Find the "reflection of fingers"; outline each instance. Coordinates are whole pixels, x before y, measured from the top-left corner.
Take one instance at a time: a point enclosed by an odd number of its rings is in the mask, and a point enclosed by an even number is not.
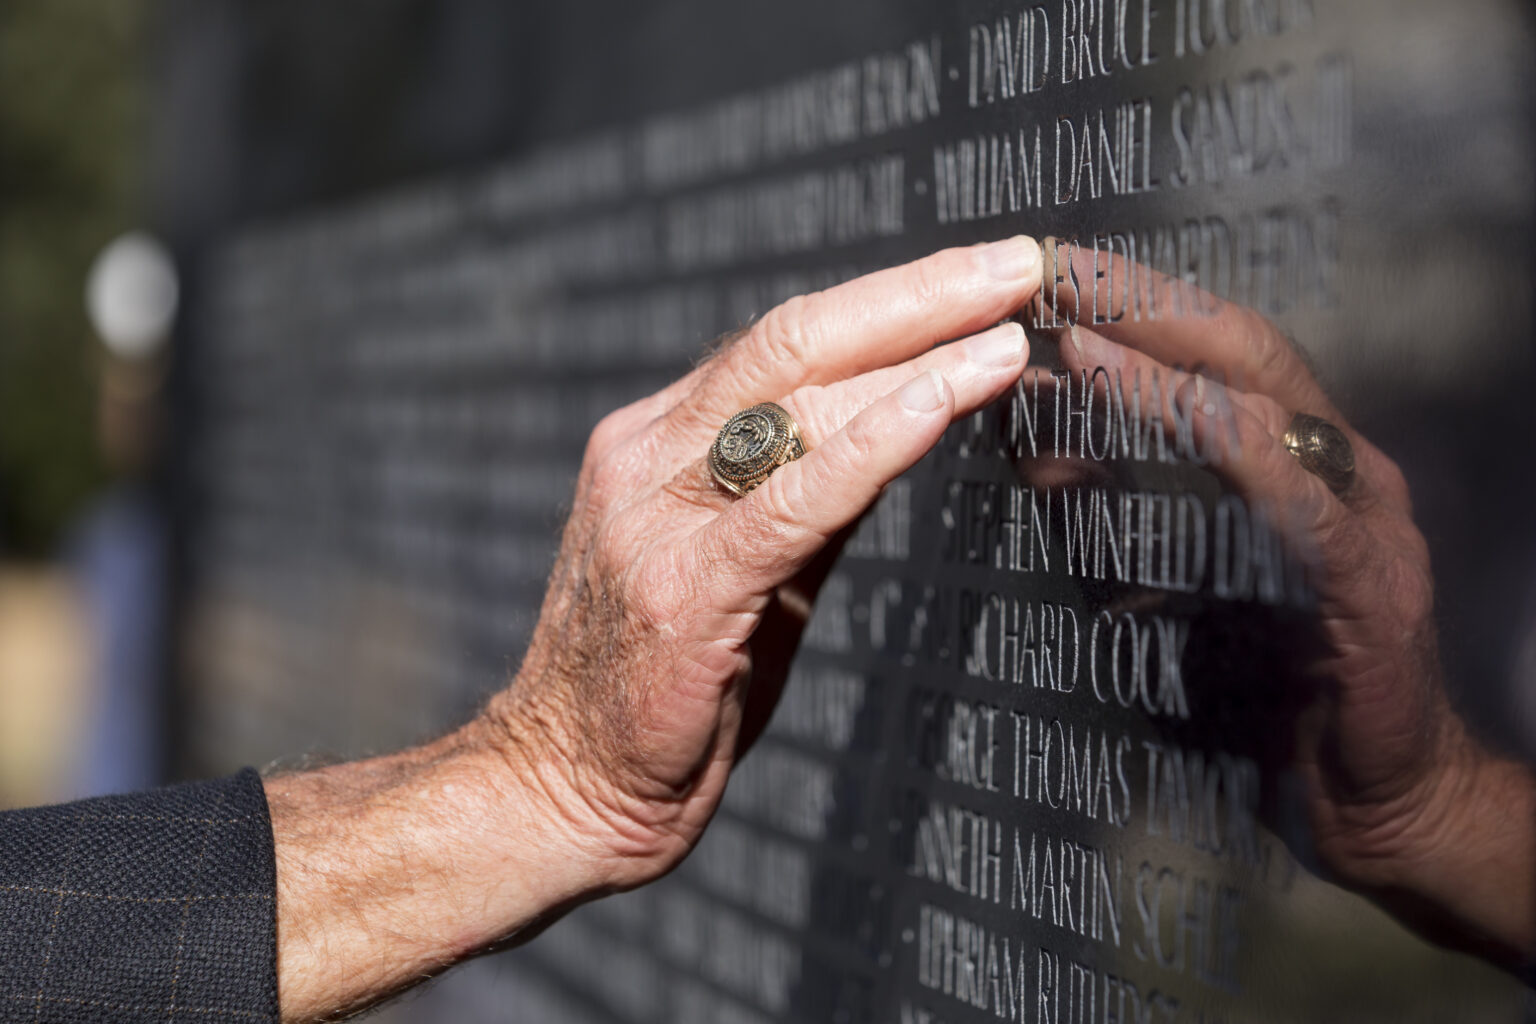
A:
[[[1176,403],[1190,409],[1190,425],[1198,445],[1216,437],[1223,453],[1214,468],[1250,506],[1267,507],[1280,515],[1276,524],[1291,542],[1302,544],[1304,556],[1321,570],[1327,594],[1353,608],[1367,608],[1382,595],[1369,593],[1380,575],[1370,568],[1380,563],[1382,539],[1372,534],[1378,520],[1356,513],[1379,499],[1358,479],[1346,501],[1333,493],[1321,479],[1306,469],[1274,434],[1289,417],[1271,399],[1234,392],[1217,383],[1193,377],[1179,384]]]
[[[1190,424],[1198,445],[1213,437],[1222,451],[1215,470],[1251,501],[1265,501],[1288,512],[1293,521],[1314,533],[1331,532],[1346,515],[1346,509],[1322,480],[1306,470],[1284,446],[1275,431],[1283,432],[1286,415],[1275,403],[1261,396],[1241,395],[1212,382],[1195,379],[1182,383],[1174,401],[1190,409]],[[1226,390],[1225,402],[1211,397]]]
[[[1046,239],[1044,303],[1077,320],[1121,316],[1117,322],[1093,324],[1093,329],[1111,340],[1133,347],[1167,365],[1206,366],[1245,392],[1265,394],[1288,409],[1315,414],[1342,424],[1342,419],[1288,339],[1273,324],[1253,310],[1222,300],[1184,281],[1171,278],[1117,254],[1092,249],[1058,239]],[[1127,296],[1140,306],[1140,316],[1126,314]]]
[[[1195,379],[1190,373],[1172,370],[1147,354],[1104,337],[1098,332],[1077,326],[1063,334],[1061,349],[1063,360],[1074,371],[1102,366],[1111,373],[1118,371],[1127,383],[1138,374],[1149,383],[1155,374],[1163,383],[1165,428],[1175,430],[1186,407],[1193,408],[1195,400],[1192,394],[1173,402],[1170,409],[1166,396],[1176,395],[1180,388],[1193,387]],[[1267,395],[1247,391],[1204,379],[1198,381],[1203,391],[1201,401],[1215,410],[1200,417],[1205,427],[1195,440],[1202,451],[1217,440],[1225,441],[1224,451],[1233,447],[1232,425],[1223,414],[1227,403],[1246,411],[1299,469],[1301,464],[1282,445],[1294,412]],[[1348,430],[1356,458],[1356,479],[1343,496],[1348,504],[1359,505],[1379,501],[1400,515],[1411,516],[1406,484],[1396,464],[1362,436]],[[1239,457],[1242,452],[1228,452],[1229,459]]]
[[[915,262],[861,277],[819,293],[795,297],[770,311],[739,339],[698,371],[697,385],[670,414],[684,432],[707,437],[728,417],[742,408],[807,385],[827,384],[867,371],[900,363],[939,343],[982,328],[1014,314],[1037,292],[1040,276],[1040,249],[1034,240],[1020,236],[987,245],[943,250]]]
[[[1156,412],[1170,437],[1182,431],[1190,432],[1190,446],[1208,456],[1211,468],[1246,498],[1288,506],[1310,524],[1341,506],[1323,482],[1302,468],[1281,442],[1290,414],[1267,396],[1250,394],[1186,372],[1171,369],[1142,353],[1115,343],[1085,329],[1075,328],[1063,339],[1063,356],[1074,369],[1102,366],[1128,382],[1138,377],[1149,386],[1156,378],[1159,397]]]
[[[1010,321],[967,339],[936,348],[899,366],[875,370],[825,386],[804,386],[778,401],[798,424],[805,446],[812,451],[840,432],[856,415],[906,381],[926,371],[936,371],[949,383],[955,399],[955,416],[969,415],[1002,395],[1020,375],[1027,358],[1027,341],[1022,327]],[[692,504],[723,508],[730,499],[713,480],[702,456],[672,478],[664,489]]]
[[[723,583],[744,599],[764,593],[793,577],[837,532],[859,518],[889,482],[906,471],[931,449],[955,415],[955,395],[941,375],[929,370],[858,413],[845,427],[800,459],[777,470],[758,490],[735,502],[696,534],[695,557],[710,568],[716,582]]]
[[[1393,608],[1402,609],[1393,617],[1402,622],[1421,623],[1430,612],[1421,603],[1434,591],[1424,569],[1428,558],[1417,530],[1399,528],[1409,519],[1375,514],[1380,508],[1406,507],[1406,488],[1398,495],[1390,491],[1394,481],[1401,487],[1401,475],[1385,456],[1370,450],[1391,469],[1386,488],[1377,489],[1382,478],[1365,472],[1341,498],[1302,465],[1281,441],[1291,415],[1271,398],[1242,392],[1198,376],[1168,370],[1145,355],[1078,327],[1062,344],[1063,357],[1076,369],[1101,365],[1128,381],[1138,372],[1145,381],[1155,372],[1163,382],[1162,394],[1173,398],[1158,403],[1165,430],[1189,429],[1193,446],[1210,455],[1210,467],[1253,508],[1270,508],[1284,536],[1303,545],[1302,556],[1319,568],[1324,616],[1349,618]]]

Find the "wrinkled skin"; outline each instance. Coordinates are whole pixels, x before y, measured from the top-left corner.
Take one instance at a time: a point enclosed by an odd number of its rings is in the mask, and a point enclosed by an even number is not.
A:
[[[604,418],[587,444],[572,513],[535,633],[514,685],[493,703],[486,717],[505,732],[518,770],[534,775],[577,837],[601,836],[615,866],[614,886],[634,885],[666,871],[691,849],[720,800],[730,769],[775,700],[816,588],[818,567],[839,532],[854,522],[888,483],[928,451],[951,421],[1000,397],[1022,373],[1027,349],[1020,325],[1008,322],[975,339],[935,348],[938,342],[984,328],[1018,312],[1039,288],[1039,246],[1021,238],[1012,254],[979,247],[953,250],[784,304],[733,338],[695,371],[663,391]],[[734,498],[712,480],[703,457],[721,424],[736,411],[764,400],[778,401],[799,424],[808,452],[744,498]],[[918,391],[934,370],[940,384],[915,412],[893,393],[910,381]],[[987,260],[1000,254],[1014,261],[999,270]]]

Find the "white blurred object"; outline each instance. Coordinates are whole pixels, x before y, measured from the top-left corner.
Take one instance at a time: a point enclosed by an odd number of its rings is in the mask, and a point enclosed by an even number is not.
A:
[[[124,359],[141,359],[152,355],[167,338],[176,313],[179,293],[178,279],[170,255],[163,245],[147,233],[135,231],[120,236],[105,246],[94,262],[87,281],[86,306],[94,328],[109,350]]]

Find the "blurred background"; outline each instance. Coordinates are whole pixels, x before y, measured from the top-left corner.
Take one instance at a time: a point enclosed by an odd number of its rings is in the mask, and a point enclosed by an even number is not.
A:
[[[169,323],[163,251],[142,236],[123,238],[146,224],[147,51],[149,4],[138,0],[108,3],[64,1],[0,3],[0,803],[11,806],[141,785],[161,772],[156,749],[158,630],[154,624],[160,575],[159,516],[151,496],[157,409]],[[96,266],[95,324],[87,291]]]

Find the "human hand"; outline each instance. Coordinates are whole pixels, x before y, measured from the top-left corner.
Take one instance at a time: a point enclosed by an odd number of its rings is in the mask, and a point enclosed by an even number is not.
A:
[[[1167,431],[1185,430],[1220,478],[1251,505],[1273,509],[1311,561],[1316,624],[1322,643],[1298,688],[1320,681],[1294,725],[1292,764],[1304,783],[1315,855],[1340,881],[1372,896],[1434,939],[1476,951],[1510,967],[1536,958],[1536,786],[1527,768],[1489,753],[1468,732],[1447,699],[1437,646],[1429,546],[1414,521],[1408,484],[1396,463],[1356,430],[1327,396],[1288,338],[1261,315],[1119,259],[1108,277],[1143,284],[1161,314],[1155,318],[1069,328],[1062,337],[1062,360],[1075,372],[1102,367],[1126,381],[1158,374],[1164,385],[1162,414]],[[1286,448],[1282,440],[1296,412],[1320,417],[1343,431],[1355,453],[1355,479],[1337,495]],[[1045,301],[1076,318],[1081,292],[1072,282],[1095,280],[1092,253],[1047,239]]]
[[[365,1007],[466,958],[524,936],[575,902],[659,877],[694,845],[721,798],[731,767],[772,707],[816,589],[817,563],[890,482],[924,456],[952,421],[1003,395],[1024,369],[1028,345],[1017,322],[989,328],[1019,311],[1040,287],[1040,249],[1031,239],[1017,239],[947,251],[778,306],[679,382],[602,420],[589,441],[561,550],[529,649],[513,684],[470,724],[437,742],[396,755],[266,780],[277,855],[279,990],[285,1020],[314,1020]],[[808,452],[744,498],[732,498],[711,479],[705,453],[726,418],[765,399],[780,403],[798,423]]]
[[[553,815],[608,862],[606,884],[628,887],[658,876],[683,857],[714,812],[733,764],[775,701],[819,581],[812,565],[888,484],[925,454],[955,417],[969,414],[1005,393],[1023,369],[1027,349],[1022,327],[1010,322],[954,345],[932,346],[1008,318],[1034,295],[1039,283],[1039,246],[1021,237],[989,247],[955,249],[779,306],[675,385],[605,418],[590,438],[559,559],[531,645],[514,685],[490,705],[485,719],[504,734],[514,773],[540,779]],[[704,453],[727,417],[764,399],[776,401],[798,422],[808,451],[744,498],[734,499],[711,479]]]

